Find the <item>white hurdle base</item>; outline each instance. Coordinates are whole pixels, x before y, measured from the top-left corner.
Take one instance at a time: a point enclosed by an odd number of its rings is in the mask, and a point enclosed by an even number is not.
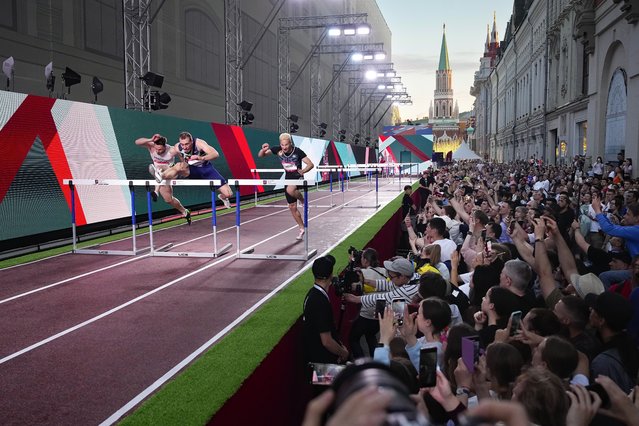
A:
[[[254,248],[250,248],[240,252],[237,256],[238,259],[251,259],[274,260],[307,260],[311,258],[317,254],[317,249],[313,249],[304,254],[298,255],[276,254],[254,254]]]
[[[236,197],[236,259],[243,259],[276,260],[290,260],[305,261],[318,254],[316,249],[309,250],[308,213],[308,189],[309,181],[305,180],[294,180],[290,179],[276,180],[258,180],[254,179],[250,180],[242,179],[228,181],[234,184]],[[258,254],[254,253],[254,246],[243,250],[241,246],[240,232],[241,226],[241,212],[239,200],[240,194],[240,186],[253,185],[290,185],[303,186],[305,205],[303,209],[303,214],[304,228],[305,232],[303,236],[304,250],[303,254],[279,254],[275,253],[263,254]],[[316,183],[310,182],[311,186]]]
[[[153,251],[152,256],[155,257],[185,257],[208,258],[214,258],[222,256],[229,252],[233,244],[228,243],[215,252],[172,252],[166,251],[173,247],[173,243],[170,243]]]
[[[120,255],[133,256],[147,252],[150,250],[150,247],[145,247],[145,248],[134,250],[116,250],[94,249],[73,249],[71,253],[78,254],[87,254],[110,255]]]

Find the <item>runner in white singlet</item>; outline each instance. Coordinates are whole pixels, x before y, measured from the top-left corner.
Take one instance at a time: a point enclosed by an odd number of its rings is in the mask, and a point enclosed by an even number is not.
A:
[[[171,146],[167,144],[166,138],[156,133],[152,138],[140,138],[135,141],[136,145],[145,147],[149,150],[153,163],[149,167],[149,171],[153,176],[155,172],[154,168],[160,170],[168,170],[173,164],[174,157],[171,151]],[[189,210],[183,207],[180,201],[173,196],[173,188],[164,181],[160,183],[156,184],[154,192],[152,192],[153,201],[157,201],[157,194],[161,195],[165,202],[177,209],[185,218],[190,225],[191,221],[191,214]]]

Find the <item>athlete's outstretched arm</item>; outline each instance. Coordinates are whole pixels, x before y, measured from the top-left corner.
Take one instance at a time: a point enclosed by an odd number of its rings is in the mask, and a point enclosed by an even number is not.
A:
[[[150,148],[150,145],[161,137],[162,136],[158,134],[154,134],[151,138],[144,138],[144,137],[136,139],[135,144],[141,146],[145,145]]]
[[[220,156],[217,150],[209,145],[204,140],[197,138],[195,143],[196,143],[197,148],[205,152],[207,154],[203,156],[191,156],[191,159],[198,160],[212,161]]]
[[[298,172],[303,175],[314,168],[314,164],[312,162],[309,158],[310,157],[304,157],[302,160],[306,167],[305,167]]]
[[[272,154],[269,144],[265,143],[264,143],[258,153],[258,157],[263,157],[267,155]]]

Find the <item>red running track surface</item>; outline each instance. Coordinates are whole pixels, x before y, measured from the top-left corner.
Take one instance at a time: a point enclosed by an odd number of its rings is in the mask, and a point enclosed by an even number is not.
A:
[[[0,408],[4,424],[94,424],[103,422],[277,287],[314,261],[255,260],[235,259],[235,214],[218,216],[218,246],[233,243],[231,252],[217,259],[139,256],[135,257],[67,254],[15,267],[0,270]],[[241,242],[243,249],[256,244],[255,253],[303,253],[304,242],[296,241],[297,228],[286,206],[280,208],[253,208],[242,211]],[[374,214],[376,209],[343,208],[339,205],[333,208],[311,208],[309,218],[309,249],[317,249],[319,256]],[[155,247],[174,242],[176,251],[211,251],[211,220],[203,219],[154,233]],[[374,205],[375,192],[345,192],[346,199],[353,205]],[[389,185],[378,193],[382,206],[397,196],[396,185]],[[328,203],[328,192],[311,192],[311,202]],[[129,249],[131,240],[105,244],[104,249]],[[148,247],[148,235],[138,237],[138,247]],[[351,185],[351,189],[368,187],[364,183]],[[335,203],[342,203],[340,194],[334,196]]]

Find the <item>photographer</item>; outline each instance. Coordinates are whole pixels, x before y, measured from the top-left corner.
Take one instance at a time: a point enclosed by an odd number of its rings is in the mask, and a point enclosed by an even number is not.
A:
[[[349,351],[339,342],[333,316],[333,310],[327,293],[332,281],[335,259],[329,255],[316,259],[313,264],[312,269],[315,280],[313,287],[309,290],[304,300],[303,317],[303,329],[302,334],[305,360],[309,362],[324,363],[343,363],[349,358]]]
[[[379,331],[379,324],[376,318],[374,306],[368,307],[362,306],[359,316],[353,322],[349,337],[349,344],[354,359],[360,358],[366,356],[372,357],[377,341],[376,335]],[[354,254],[360,254],[361,273],[364,280],[375,281],[379,279],[387,280],[387,271],[379,265],[378,254],[376,250],[372,248],[368,248],[359,253]],[[366,341],[368,348],[368,354],[361,348],[360,341],[362,336],[365,336]],[[359,259],[352,259],[353,262]]]

